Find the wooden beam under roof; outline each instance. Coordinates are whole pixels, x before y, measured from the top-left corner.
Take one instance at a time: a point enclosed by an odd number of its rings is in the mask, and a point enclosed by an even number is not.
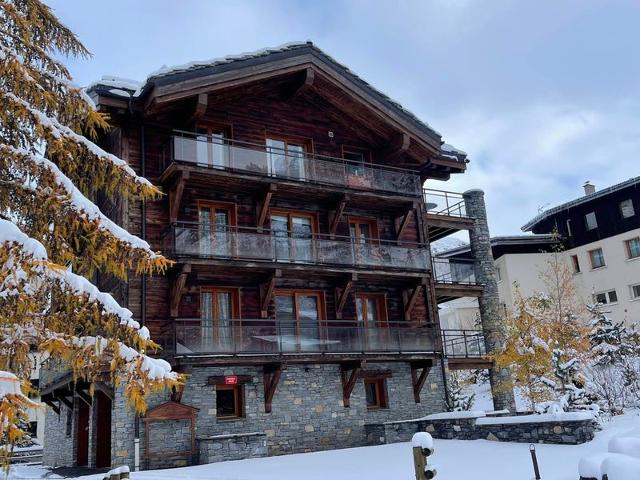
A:
[[[170,303],[170,317],[178,317],[179,306],[180,300],[184,292],[187,278],[191,271],[191,264],[185,263],[187,264],[183,264],[173,283],[171,288]]]
[[[352,273],[348,279],[344,283],[342,287],[336,287],[335,291],[336,305],[336,318],[341,320],[342,316],[342,311],[343,309],[349,294],[352,288],[353,282],[358,280],[358,276],[356,273]]]
[[[291,83],[285,85],[281,92],[281,96],[284,101],[292,101],[306,91],[310,90],[313,86],[315,78],[315,72],[312,68],[308,67]]]

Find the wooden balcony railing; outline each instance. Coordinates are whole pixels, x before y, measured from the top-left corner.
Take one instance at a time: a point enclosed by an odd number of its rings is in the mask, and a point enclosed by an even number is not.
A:
[[[425,210],[427,214],[465,218],[467,217],[464,199],[462,194],[458,193],[432,189],[424,188],[423,191],[423,195],[425,206]]]
[[[433,269],[433,277],[436,283],[471,285],[477,285],[475,274],[475,260],[440,257],[433,257],[432,261]]]
[[[305,236],[295,232],[262,230],[259,234],[256,228],[244,227],[227,227],[213,231],[211,226],[199,224],[178,223],[171,226],[165,236],[165,250],[175,257],[185,257],[304,264],[335,266],[395,269],[418,271],[427,271],[430,267],[430,252],[424,245],[415,244],[411,248],[382,241],[373,241],[369,243],[356,243],[349,237],[331,237],[320,235]]]
[[[405,322],[390,322],[384,326],[376,327],[366,327],[354,321],[330,320],[315,322],[309,320],[297,322],[292,320],[258,319],[207,320],[208,319],[177,319],[169,324],[160,337],[164,352],[176,355],[219,354],[223,355],[238,354],[275,355],[302,353],[310,354],[373,353],[433,353],[441,351],[440,339],[437,329],[432,327],[411,327]]]
[[[444,353],[447,358],[480,358],[486,356],[486,348],[483,330],[442,330],[442,342]]]
[[[243,173],[307,183],[334,186],[357,190],[383,192],[408,196],[419,197],[421,193],[421,182],[419,174],[414,171],[366,163],[355,162],[343,159],[321,155],[286,151],[252,143],[195,136],[185,132],[177,132],[171,137],[170,154],[165,157],[165,169],[171,163],[184,163],[212,169]]]

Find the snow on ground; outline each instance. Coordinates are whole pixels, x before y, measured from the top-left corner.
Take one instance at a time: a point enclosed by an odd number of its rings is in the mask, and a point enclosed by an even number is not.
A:
[[[338,450],[236,461],[187,468],[131,473],[132,480],[324,480],[328,479],[341,480],[412,480],[414,476],[411,443],[400,443],[388,445]],[[528,443],[506,443],[481,440],[469,441],[434,439],[435,454],[428,460],[438,468],[437,480],[458,480],[466,478],[476,478],[498,480],[531,479],[533,475]],[[581,457],[606,452],[609,441],[612,437],[633,428],[640,428],[640,415],[635,412],[614,418],[606,424],[604,430],[597,433],[594,441],[581,445],[536,445],[542,479],[547,480],[576,480],[578,476],[578,464]],[[25,471],[30,467],[15,467],[17,475],[9,478],[43,478],[42,473],[28,477]],[[101,475],[81,477],[85,480],[101,480]]]

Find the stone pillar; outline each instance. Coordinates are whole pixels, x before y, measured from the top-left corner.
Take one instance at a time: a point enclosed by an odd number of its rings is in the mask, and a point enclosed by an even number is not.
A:
[[[487,353],[492,353],[501,348],[505,339],[505,330],[503,314],[500,306],[494,261],[492,253],[483,190],[468,190],[463,194],[467,215],[475,220],[474,226],[469,232],[471,252],[475,260],[475,273],[476,281],[484,285],[483,295],[478,299],[481,320],[485,341]],[[509,370],[493,368],[490,372],[490,380],[494,405],[495,410],[508,409],[515,413],[515,402],[512,390],[508,387],[511,383]]]

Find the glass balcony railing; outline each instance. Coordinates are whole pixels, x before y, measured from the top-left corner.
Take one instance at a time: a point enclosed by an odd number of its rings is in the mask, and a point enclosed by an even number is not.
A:
[[[385,192],[410,196],[420,196],[422,190],[420,176],[414,171],[347,160],[333,157],[286,150],[243,142],[195,136],[187,133],[176,133],[171,140],[170,155],[165,158],[165,168],[172,162],[192,164],[206,168],[253,174],[261,176],[360,190]]]
[[[486,348],[483,330],[442,330],[442,341],[445,356],[449,358],[477,358],[486,356]]]
[[[429,250],[422,245],[415,245],[411,248],[378,240],[367,243],[355,243],[348,237],[337,237],[331,238],[318,235],[300,237],[294,232],[264,230],[260,233],[255,229],[247,227],[227,227],[223,230],[212,230],[207,225],[179,223],[170,227],[165,237],[165,250],[177,257],[187,257],[271,262],[277,263],[314,264],[320,265],[354,267],[367,267],[423,271],[429,270]]]
[[[200,319],[177,319],[166,328],[160,339],[164,351],[177,355],[210,354],[256,354],[273,355],[299,353],[406,353],[437,352],[441,347],[437,328],[431,327],[412,327],[402,322],[391,322],[381,327],[366,327],[358,324],[354,321],[332,320],[318,322],[267,319],[217,320],[213,322]]]
[[[467,217],[464,198],[460,193],[424,188],[423,191],[423,196],[425,207],[426,214],[456,217]]]
[[[475,261],[473,260],[438,257],[433,257],[432,263],[433,265],[433,276],[436,283],[462,284],[471,285],[477,285],[475,274]]]

